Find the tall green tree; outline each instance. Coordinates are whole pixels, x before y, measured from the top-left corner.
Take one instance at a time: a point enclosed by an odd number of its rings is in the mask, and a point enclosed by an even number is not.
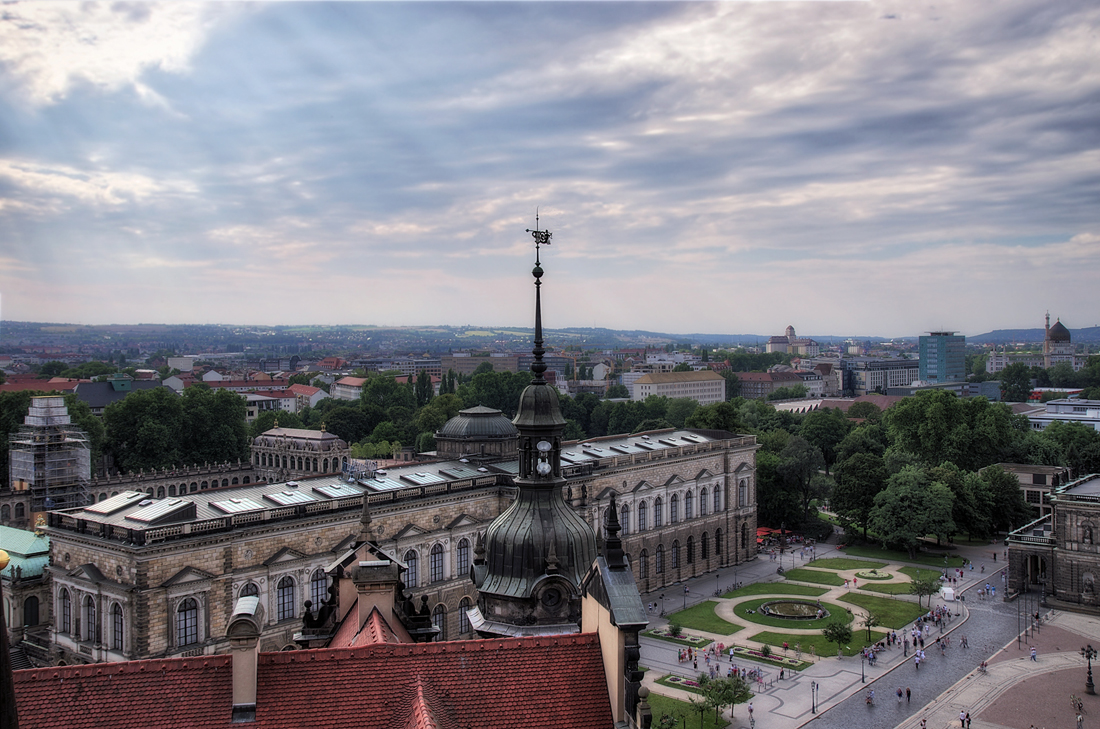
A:
[[[803,520],[809,518],[809,504],[812,499],[822,496],[823,483],[818,477],[825,465],[824,458],[818,448],[802,437],[796,436],[791,438],[781,454],[778,472],[790,489],[798,495],[801,503],[801,516]]]
[[[998,531],[1010,531],[1034,519],[1034,511],[1027,505],[1018,478],[995,464],[980,471],[981,479],[987,483],[993,504],[991,513],[993,526]]]
[[[858,525],[862,529],[864,542],[867,540],[867,531],[875,496],[885,487],[888,474],[881,457],[872,453],[856,453],[846,460],[837,465],[836,482],[831,499],[831,504],[835,512],[845,521]]]
[[[927,474],[919,468],[909,467],[890,477],[885,488],[875,497],[870,519],[870,527],[882,537],[884,544],[906,549],[912,558],[916,555],[922,538],[930,534],[945,538],[956,530],[952,518],[953,497],[949,489],[942,484],[930,482]]]
[[[750,431],[741,420],[739,410],[733,403],[725,402],[699,407],[685,419],[685,425],[689,428],[716,430],[723,430],[733,433],[745,433]]]
[[[125,473],[174,467],[195,462],[194,458],[189,458],[181,449],[184,443],[186,426],[182,398],[168,388],[159,387],[148,390],[136,391],[106,407],[103,418],[106,435],[106,446],[113,455],[116,468]]]
[[[419,408],[426,406],[434,396],[434,389],[431,381],[431,377],[426,370],[421,370],[417,376],[415,389],[416,405]]]
[[[842,411],[838,408],[827,408],[809,412],[803,419],[798,432],[800,436],[808,441],[819,449],[824,457],[826,473],[829,473],[830,468],[836,461],[838,447],[850,430],[850,424]]]
[[[851,642],[852,632],[850,625],[841,617],[837,617],[828,622],[822,630],[822,635],[829,641],[837,644],[838,650],[838,654],[843,645]]]
[[[998,373],[1001,385],[1001,399],[1007,402],[1025,402],[1029,399],[1031,391],[1031,373],[1027,365],[1018,362],[1008,366]]]

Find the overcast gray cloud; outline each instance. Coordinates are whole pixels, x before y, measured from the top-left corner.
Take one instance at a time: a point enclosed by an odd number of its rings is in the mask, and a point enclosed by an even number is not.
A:
[[[910,335],[940,327],[975,333],[993,328],[1037,325],[1047,308],[1072,326],[1091,326],[1100,305],[1100,43],[1095,3],[1036,0],[978,3],[959,1],[923,6],[909,2],[625,3],[14,3],[0,7],[0,292],[4,319],[57,321],[437,324],[527,324],[531,227],[537,206],[556,243],[547,257],[547,320],[554,326],[602,326],[684,332],[777,332],[790,323],[804,333]]]

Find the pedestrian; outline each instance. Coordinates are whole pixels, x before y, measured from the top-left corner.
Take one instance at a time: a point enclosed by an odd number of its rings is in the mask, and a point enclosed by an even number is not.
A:
[[[908,686],[905,691],[906,699],[906,704],[908,705],[910,701],[911,697],[911,690]]]
[[[920,657],[919,654],[915,654],[914,659],[915,670],[919,670],[920,661]]]
[[[922,717],[920,724],[920,729],[927,729],[926,719]]]
[[[693,661],[693,668],[696,672],[698,669],[698,663],[697,656]]]
[[[784,679],[784,670],[782,667],[779,674],[779,679],[782,680]]]
[[[965,711],[960,711],[959,718],[960,723],[960,727],[965,727],[966,715]]]
[[[899,686],[896,691],[897,701],[900,706],[902,700],[903,694],[903,689]]]
[[[752,719],[753,711],[753,704],[750,702],[748,705],[748,712],[750,717],[750,721]]]
[[[966,712],[965,719],[966,729],[970,729],[971,719],[969,712]]]
[[[1037,662],[1037,651],[1035,647],[1033,646],[1030,651],[1030,660],[1036,662]]]

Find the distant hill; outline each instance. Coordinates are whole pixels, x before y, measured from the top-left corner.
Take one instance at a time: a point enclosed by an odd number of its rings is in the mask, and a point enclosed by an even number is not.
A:
[[[967,344],[1003,344],[1015,342],[1042,342],[1045,337],[1045,330],[1041,328],[1030,328],[1028,329],[1000,329],[984,334],[967,337]],[[1100,326],[1069,330],[1074,343],[1095,343],[1100,342]]]

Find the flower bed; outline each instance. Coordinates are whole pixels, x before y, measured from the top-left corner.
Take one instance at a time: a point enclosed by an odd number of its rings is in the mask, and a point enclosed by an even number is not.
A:
[[[698,682],[694,679],[686,678],[673,674],[668,674],[658,679],[656,683],[696,693],[701,693],[701,688]]]
[[[870,580],[888,580],[893,578],[892,573],[880,572],[877,570],[868,570],[866,571],[860,571],[856,573],[856,576],[861,579]]]
[[[667,628],[655,628],[645,632],[644,635],[688,646],[700,648],[704,647],[713,642],[710,638],[695,636],[682,632],[675,637]]]
[[[755,660],[769,663],[773,663],[787,667],[800,668],[804,662],[794,658],[790,658],[779,655],[774,651],[769,655],[766,656],[760,649],[751,648],[740,646],[734,646],[733,649],[734,654]]]

